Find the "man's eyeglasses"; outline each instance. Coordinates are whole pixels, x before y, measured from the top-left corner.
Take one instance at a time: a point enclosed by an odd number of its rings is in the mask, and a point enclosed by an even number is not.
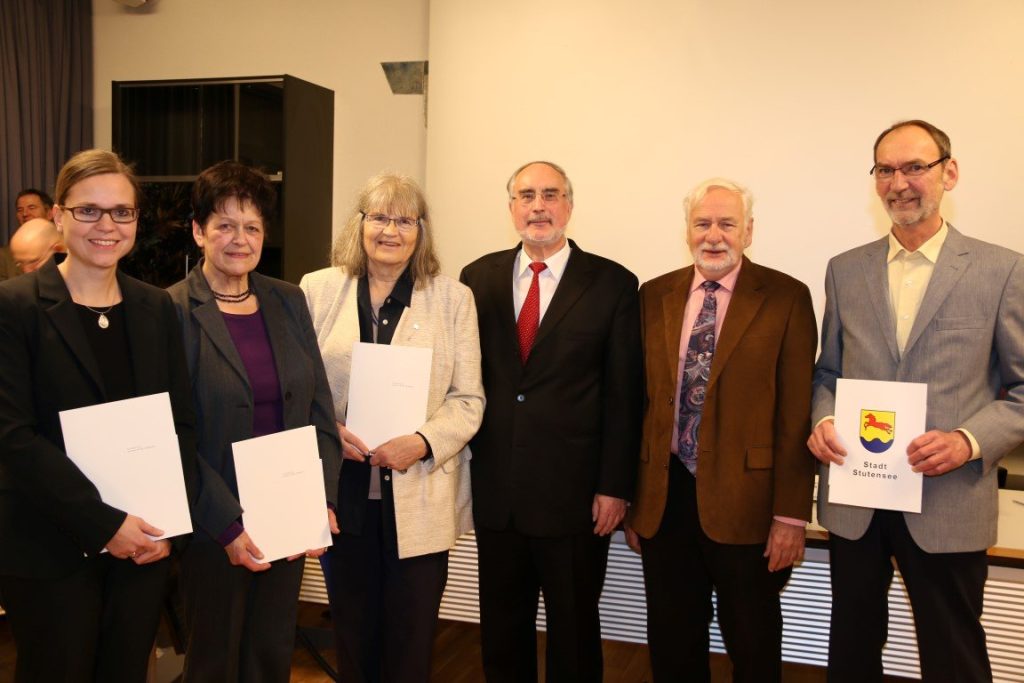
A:
[[[121,224],[133,223],[137,218],[140,211],[137,208],[127,207],[117,207],[109,209],[105,209],[93,206],[86,206],[70,207],[64,206],[63,209],[70,211],[75,219],[81,222],[91,223],[98,222],[104,214],[109,214],[113,222]]]
[[[556,189],[546,189],[538,193],[533,190],[523,190],[514,195],[513,199],[521,205],[526,206],[533,204],[539,195],[543,203],[548,204],[556,202],[560,198],[565,196],[565,193]]]
[[[397,229],[402,232],[409,232],[419,227],[420,223],[419,218],[405,217],[401,216],[395,217],[377,213],[371,214],[362,213],[364,222],[374,229],[383,231],[387,227],[389,223],[394,222]]]
[[[950,155],[945,155],[937,160],[928,164],[917,162],[912,162],[899,167],[880,166],[878,165],[873,166],[869,173],[874,175],[877,180],[888,180],[892,179],[897,171],[901,172],[905,177],[917,177],[923,175],[935,166],[949,159]]]

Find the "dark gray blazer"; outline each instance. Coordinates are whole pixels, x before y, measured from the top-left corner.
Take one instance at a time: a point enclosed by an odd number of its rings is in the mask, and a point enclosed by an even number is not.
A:
[[[203,273],[201,261],[185,279],[168,288],[182,324],[187,359],[197,415],[200,485],[193,513],[197,538],[217,538],[243,512],[239,503],[231,443],[252,437],[254,401],[246,371]],[[315,425],[324,474],[326,503],[336,504],[336,488],[340,466],[340,447],[330,389],[304,295],[299,288],[291,284],[250,272],[251,286],[259,300],[268,331],[282,393],[284,429]]]

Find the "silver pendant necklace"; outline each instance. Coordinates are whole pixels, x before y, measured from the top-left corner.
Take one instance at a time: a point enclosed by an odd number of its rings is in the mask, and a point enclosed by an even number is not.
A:
[[[106,315],[106,313],[110,312],[114,305],[109,306],[104,310],[98,310],[86,305],[85,306],[88,310],[98,315],[97,323],[99,328],[103,329],[107,329],[110,324],[109,320]]]

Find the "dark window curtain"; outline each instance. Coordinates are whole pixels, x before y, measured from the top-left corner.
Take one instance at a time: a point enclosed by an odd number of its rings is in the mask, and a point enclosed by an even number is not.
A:
[[[0,135],[0,243],[5,244],[17,225],[15,217],[15,197],[22,188],[35,187],[52,194],[57,172],[73,153],[93,146],[93,78],[92,9],[90,0],[0,0],[0,100],[3,104]]]

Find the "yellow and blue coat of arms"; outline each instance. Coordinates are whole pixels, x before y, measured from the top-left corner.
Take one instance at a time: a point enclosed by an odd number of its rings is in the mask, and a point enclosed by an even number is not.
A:
[[[895,431],[895,412],[863,409],[859,412],[861,418],[859,436],[861,444],[871,453],[882,453],[889,449],[893,442]]]

